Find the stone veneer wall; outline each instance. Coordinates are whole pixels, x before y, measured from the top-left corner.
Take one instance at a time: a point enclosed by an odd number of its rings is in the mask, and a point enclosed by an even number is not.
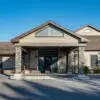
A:
[[[62,50],[59,50],[58,53],[58,72],[61,73],[65,73],[66,71],[66,65],[67,67],[66,62],[66,57],[67,59],[66,55],[66,51]]]
[[[85,64],[85,56],[84,55],[85,51],[85,47],[79,47],[79,73],[83,73],[83,68]]]
[[[73,72],[74,62],[74,52],[72,51],[71,50],[68,54],[68,73],[72,73]]]
[[[78,65],[78,50],[75,50],[74,53],[74,59],[75,63],[74,68],[74,73],[78,73],[78,68],[79,70]]]
[[[30,67],[30,50],[26,50],[27,52],[26,53],[22,53],[22,70],[29,69]]]
[[[30,68],[34,70],[38,70],[38,50],[36,49],[31,49],[30,52]]]
[[[16,51],[15,58],[15,72],[17,73],[21,73],[22,61],[22,47],[18,46],[16,46],[15,51]]]

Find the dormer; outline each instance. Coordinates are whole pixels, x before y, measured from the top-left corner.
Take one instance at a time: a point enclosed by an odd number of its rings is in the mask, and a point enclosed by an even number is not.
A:
[[[100,35],[100,30],[90,25],[87,25],[81,28],[76,31],[77,34],[81,35],[85,36],[83,35],[88,36],[94,36],[98,35],[96,36]]]

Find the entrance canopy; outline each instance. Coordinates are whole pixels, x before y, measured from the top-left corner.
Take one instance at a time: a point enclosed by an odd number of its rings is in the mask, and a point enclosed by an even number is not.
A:
[[[19,43],[15,45],[18,46],[22,46],[25,47],[23,46],[28,47],[72,47],[85,46],[87,44],[83,44],[73,43]]]

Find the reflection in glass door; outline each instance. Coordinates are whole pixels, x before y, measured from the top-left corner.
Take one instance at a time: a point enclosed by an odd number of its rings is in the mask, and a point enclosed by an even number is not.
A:
[[[39,70],[41,73],[45,73],[47,71],[54,73],[57,72],[57,57],[49,56],[45,56],[47,57],[39,57]]]
[[[45,61],[44,64],[46,72],[47,71],[51,72],[51,67],[52,61],[51,57],[44,57]]]
[[[39,57],[38,62],[39,70],[41,73],[45,73],[45,69],[44,62],[44,57]]]
[[[39,62],[38,60],[39,64],[39,68],[40,72],[41,72],[45,73],[46,71],[53,72],[57,72],[57,65],[58,53],[58,49],[56,48],[40,48],[38,51],[38,55],[39,57],[38,58]]]
[[[57,72],[58,68],[57,67],[57,57],[52,57],[52,60],[51,71],[53,73]]]

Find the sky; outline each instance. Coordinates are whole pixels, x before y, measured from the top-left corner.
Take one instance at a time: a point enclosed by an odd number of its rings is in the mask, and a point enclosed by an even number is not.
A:
[[[49,20],[51,20],[59,24],[68,29],[73,31],[85,25],[90,24],[100,29],[100,0],[0,0],[0,41],[9,41],[13,38],[27,31],[40,25]]]

